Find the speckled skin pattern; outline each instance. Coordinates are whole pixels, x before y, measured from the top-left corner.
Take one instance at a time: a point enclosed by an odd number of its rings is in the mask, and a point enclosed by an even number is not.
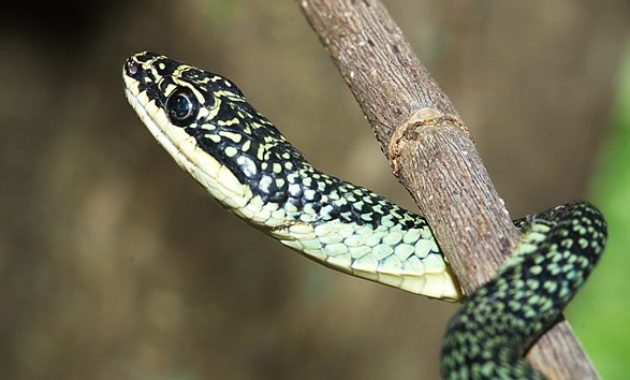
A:
[[[155,138],[188,173],[223,206],[254,226],[309,258],[340,271],[415,293],[457,302],[462,296],[457,282],[441,252],[425,219],[396,205],[366,189],[325,174],[316,169],[285,138],[276,127],[249,104],[239,89],[226,78],[153,53],[143,52],[129,58],[123,68],[127,99]],[[476,292],[452,321],[445,344],[442,363],[443,375],[448,378],[494,378],[505,371],[503,356],[517,363],[514,374],[532,370],[518,361],[525,347],[551,323],[591,269],[603,246],[605,225],[598,211],[586,203],[574,203],[515,223],[525,232],[518,253],[502,269],[501,276]],[[521,333],[517,348],[511,343]]]
[[[585,202],[573,202],[515,222],[524,231],[523,240],[514,256],[503,265],[494,279],[478,289],[464,304],[450,321],[442,352],[441,371],[445,379],[543,379],[523,359],[524,351],[561,316],[561,311],[585,281],[603,252],[607,236],[607,227],[602,215],[595,207]]]

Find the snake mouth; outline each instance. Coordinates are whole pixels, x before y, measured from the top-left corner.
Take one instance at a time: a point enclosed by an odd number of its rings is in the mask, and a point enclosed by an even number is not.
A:
[[[126,85],[125,94],[129,103],[147,128],[157,141],[173,158],[180,167],[185,170],[206,190],[218,200],[220,204],[233,211],[246,205],[252,196],[251,191],[239,181],[229,168],[198,147],[196,139],[181,128],[174,125],[170,122],[163,109],[159,104],[159,100],[150,98],[145,91],[140,90],[139,82],[123,71],[123,77]]]

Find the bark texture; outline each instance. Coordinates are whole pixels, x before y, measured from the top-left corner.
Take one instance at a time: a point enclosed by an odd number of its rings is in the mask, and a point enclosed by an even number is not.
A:
[[[493,277],[500,264],[510,255],[519,237],[506,208],[493,185],[465,126],[451,102],[428,73],[381,2],[377,0],[299,0],[302,11],[326,48],[367,118],[395,174],[412,195],[421,211],[430,224],[465,293],[469,294],[476,288]],[[562,321],[546,333],[529,351],[527,358],[533,366],[551,379],[598,379],[597,375],[573,334],[567,322]]]

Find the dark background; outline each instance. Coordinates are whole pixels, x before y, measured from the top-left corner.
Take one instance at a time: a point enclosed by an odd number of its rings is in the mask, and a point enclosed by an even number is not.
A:
[[[437,378],[441,335],[454,307],[330,271],[303,258],[243,224],[206,196],[154,141],[127,104],[122,91],[121,66],[126,57],[140,50],[154,50],[230,77],[312,162],[327,172],[371,188],[414,210],[413,203],[394,178],[353,98],[293,1],[197,0],[161,2],[147,1],[93,2],[6,2],[0,5],[0,361],[0,377],[7,379],[321,379]],[[424,0],[417,2],[385,1],[421,58],[455,104],[467,124],[499,192],[514,217],[586,196],[608,126],[618,75],[630,29],[630,4],[626,0],[529,2]]]

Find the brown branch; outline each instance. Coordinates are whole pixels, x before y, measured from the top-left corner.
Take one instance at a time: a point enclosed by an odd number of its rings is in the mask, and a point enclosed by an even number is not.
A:
[[[420,209],[428,220],[465,293],[469,294],[476,288],[493,277],[500,264],[509,256],[519,238],[503,202],[496,191],[463,122],[448,97],[443,93],[414,53],[398,27],[379,0],[297,0],[304,14],[326,48],[368,119],[395,174],[412,195]],[[526,357],[532,365],[551,379],[598,379],[597,375],[573,334],[567,322],[563,321],[550,330],[532,348]]]

